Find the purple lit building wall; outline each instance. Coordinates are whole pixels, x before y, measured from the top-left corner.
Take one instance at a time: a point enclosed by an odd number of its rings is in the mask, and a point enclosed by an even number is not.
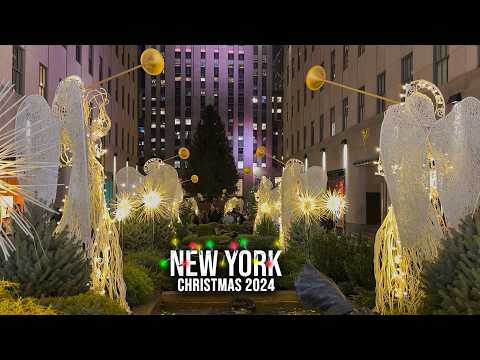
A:
[[[161,51],[165,58],[165,72],[156,78],[146,74],[142,80],[144,84],[140,84],[139,143],[138,155],[140,165],[152,157],[166,158],[174,155],[181,146],[189,147],[203,108],[210,103],[215,105],[225,125],[226,132],[241,179],[243,194],[264,175],[272,178],[278,175],[278,169],[274,174],[271,161],[273,128],[272,123],[272,106],[274,98],[272,98],[272,45],[145,45],[145,47],[154,47]],[[263,144],[267,149],[267,158],[257,159],[255,155],[256,148]],[[188,161],[177,160],[172,164],[179,169],[188,166]],[[248,175],[243,174],[244,167],[250,167],[253,171]]]

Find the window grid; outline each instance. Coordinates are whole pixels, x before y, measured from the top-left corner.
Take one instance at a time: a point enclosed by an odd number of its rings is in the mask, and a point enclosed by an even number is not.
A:
[[[413,54],[411,51],[410,53],[402,58],[401,63],[401,78],[402,84],[405,84],[410,82],[413,81]]]
[[[342,100],[342,131],[344,131],[347,129],[348,125],[348,97]]]
[[[19,95],[24,95],[24,83],[25,65],[24,54],[25,50],[17,45],[13,45],[12,73],[12,82],[14,85],[14,89]]]
[[[346,70],[348,68],[349,62],[349,45],[343,45],[343,70]]]
[[[333,106],[330,110],[330,136],[335,136],[335,109]]]
[[[365,94],[359,93],[358,96],[358,107],[357,122],[360,123],[364,120],[365,104]],[[365,85],[358,90],[365,91]]]
[[[43,97],[47,100],[48,100],[47,89],[47,67],[40,63],[39,66],[39,95]]]
[[[434,73],[433,76],[434,83],[437,85],[442,85],[448,82],[448,61],[449,57],[448,52],[448,45],[434,45],[433,52]]]
[[[384,96],[385,96],[385,71],[377,75],[377,95]],[[381,113],[385,111],[385,101],[383,100],[377,99],[377,114]]]
[[[330,71],[330,80],[335,80],[335,75],[336,77],[335,70],[335,50],[332,50],[330,56],[330,64],[331,62]]]

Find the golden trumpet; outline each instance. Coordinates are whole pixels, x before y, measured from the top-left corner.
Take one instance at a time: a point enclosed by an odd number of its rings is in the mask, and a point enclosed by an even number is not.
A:
[[[101,80],[97,82],[92,84],[85,89],[89,90],[94,89],[103,83],[107,82],[141,68],[148,74],[154,76],[160,75],[164,69],[164,59],[160,52],[153,48],[148,48],[142,52],[140,60],[141,64],[114,75]]]
[[[318,91],[326,83],[347,89],[353,91],[367,95],[381,100],[395,104],[399,104],[401,102],[399,101],[388,98],[372,93],[361,90],[339,83],[326,79],[326,71],[321,65],[315,65],[309,69],[305,78],[305,82],[308,89],[312,91]]]
[[[164,68],[164,59],[160,52],[154,48],[150,48],[143,51],[140,59],[141,65],[145,72],[150,75],[155,76],[159,75],[163,72]]]
[[[325,83],[326,76],[326,72],[324,68],[323,67],[319,65],[315,65],[310,68],[306,76],[306,85],[308,89],[312,91],[316,91],[320,89]]]

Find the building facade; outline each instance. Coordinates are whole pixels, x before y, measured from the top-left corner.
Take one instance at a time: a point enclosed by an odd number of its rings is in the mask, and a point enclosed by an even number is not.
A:
[[[275,182],[276,182],[280,179],[282,174],[283,150],[283,69],[283,51],[284,47],[280,45],[274,45],[272,48],[273,63],[272,68],[272,108],[271,112],[272,120],[272,157],[280,161],[272,160],[272,176]]]
[[[226,134],[240,175],[239,194],[245,193],[263,175],[272,177],[272,147],[274,132],[272,115],[272,46],[268,45],[144,45],[160,50],[165,59],[165,71],[159,76],[145,75],[140,86],[139,97],[140,106],[138,129],[139,133],[138,152],[140,165],[151,158],[156,157],[164,159],[175,155],[181,146],[190,147],[192,140],[192,136],[200,119],[202,110],[208,104],[214,104],[225,125]],[[268,156],[258,160],[255,155],[256,148],[261,145],[266,147]],[[188,160],[184,161],[176,159],[172,165],[180,169],[188,166]],[[247,175],[242,170],[249,166],[253,171]]]
[[[449,110],[454,102],[468,96],[480,97],[480,53],[477,45],[335,45],[291,45],[284,48],[284,102],[283,106],[284,124],[283,153],[285,158],[297,158],[306,162],[308,166],[319,165],[327,171],[329,186],[343,189],[349,202],[349,208],[345,218],[346,230],[354,231],[378,228],[385,215],[389,204],[388,192],[383,177],[375,175],[380,132],[384,112],[389,103],[326,83],[318,92],[310,92],[305,85],[305,76],[310,67],[319,64],[326,69],[327,79],[400,101],[403,84],[415,80],[422,79],[435,83],[442,92]]]
[[[136,45],[1,45],[0,50],[0,79],[9,81],[15,84],[15,96],[38,94],[43,96],[51,106],[58,83],[69,75],[77,75],[81,77],[86,86],[132,67],[139,63]],[[137,117],[138,101],[137,94],[138,72],[133,72],[102,85],[110,95],[107,110],[112,122],[111,129],[104,142],[107,152],[101,160],[104,165],[107,178],[107,191],[112,192],[113,174],[128,163],[134,167],[137,163]]]

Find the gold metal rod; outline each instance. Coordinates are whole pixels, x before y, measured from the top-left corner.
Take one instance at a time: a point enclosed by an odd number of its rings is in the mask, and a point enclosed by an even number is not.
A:
[[[165,162],[173,159],[179,157],[178,153],[177,155],[167,158],[161,161]]]
[[[141,64],[129,69],[109,77],[101,80],[88,86],[86,89],[90,90],[93,89],[102,84],[124,75],[138,69],[142,67],[142,65]]]
[[[400,101],[395,100],[381,96],[378,95],[370,92],[368,92],[351,87],[343,84],[328,80],[324,79],[326,80],[321,80],[326,83],[340,87],[360,93],[388,102],[395,104],[400,104]]]
[[[276,161],[284,167],[286,164],[283,162],[279,160],[274,157],[271,157],[271,159]]]

